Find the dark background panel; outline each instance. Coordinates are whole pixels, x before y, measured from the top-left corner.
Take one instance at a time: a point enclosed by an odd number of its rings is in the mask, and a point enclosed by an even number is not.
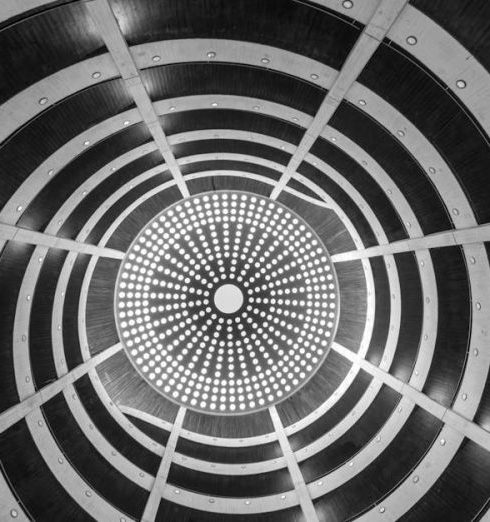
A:
[[[89,376],[85,375],[74,383],[80,401],[94,424],[100,432],[118,452],[139,467],[151,475],[156,476],[161,461],[160,457],[140,444],[123,429],[110,414],[100,399],[92,384]]]
[[[66,5],[62,5],[34,14],[22,21],[0,30],[0,47],[3,51],[0,63],[0,103],[36,82],[63,68],[104,52],[105,48],[103,41],[96,29],[85,4],[77,2]]]
[[[354,260],[335,264],[339,288],[339,315],[337,331],[335,337],[335,342],[355,352],[359,350],[366,323],[367,305],[367,291],[365,277],[362,262],[361,260]]]
[[[129,360],[124,350],[121,350],[109,359],[103,362],[97,366],[97,371],[102,384],[115,404],[131,407],[138,409],[172,423],[174,422],[179,408],[177,405],[171,402],[155,391],[138,373]]]
[[[404,479],[418,463],[438,435],[442,424],[439,420],[420,408],[416,406],[407,421],[391,443],[370,465],[341,486],[314,501],[315,506],[321,522],[333,520],[349,520],[367,509],[371,508]]]
[[[50,221],[65,201],[85,182],[99,170],[104,168],[107,164],[121,155],[149,140],[149,132],[145,129],[144,124],[137,124],[107,137],[94,145],[86,151],[77,156],[58,172],[38,194],[23,214],[19,222],[19,226],[36,230],[42,230],[46,224]],[[86,200],[93,198],[93,192],[91,192],[67,219],[62,225],[57,235],[74,240],[88,218],[88,214],[80,216],[79,207],[84,205]],[[118,173],[108,179],[119,179]],[[95,190],[99,194],[100,185]]]
[[[270,185],[256,180],[237,175],[238,176],[234,176],[209,176],[186,180],[191,195],[195,195],[204,192],[220,190],[239,190],[259,194],[264,196],[268,196],[271,190]]]
[[[393,412],[401,396],[395,391],[384,384],[370,405],[355,424],[343,435],[334,442],[330,444],[323,450],[300,463],[300,468],[306,483],[312,482],[325,475],[349,460],[353,459],[358,452],[370,441],[383,426]]]
[[[19,294],[19,292],[25,271],[35,247],[9,240],[4,247],[0,257],[0,309],[2,316],[0,323],[0,411],[5,410],[19,402],[13,364],[13,331],[17,300],[28,298]],[[25,331],[25,339],[21,338],[22,342],[28,342],[28,331]]]
[[[336,212],[330,209],[313,204],[283,190],[280,194],[277,201],[283,204],[293,211],[300,215],[313,229],[318,235],[328,251],[331,255],[339,251],[354,249],[355,246],[349,233],[342,222],[337,216]],[[287,184],[292,186],[291,181]],[[314,197],[319,197],[315,193]]]
[[[192,441],[181,436],[178,441],[176,451],[190,457],[207,461],[223,463],[244,464],[248,463],[274,459],[282,456],[282,452],[278,441],[251,446],[229,447],[208,445]],[[191,412],[187,411],[186,416]]]
[[[84,435],[70,411],[63,394],[58,394],[42,406],[43,413],[51,430],[64,454],[71,464],[91,487],[109,502],[135,519],[139,519],[143,512],[149,492],[143,489],[111,466],[89,441]]]
[[[143,420],[128,414],[125,416],[140,430],[156,442],[164,446],[167,444],[170,433],[166,430],[165,430]]]
[[[180,112],[173,112],[160,117],[160,121],[165,132],[169,136],[175,134],[191,131],[215,129],[217,135],[219,130],[226,130],[230,129],[262,134],[271,136],[297,145],[300,141],[305,129],[291,122],[254,112],[240,110],[222,109],[218,108],[209,109],[191,110]]]
[[[339,320],[335,337],[335,342],[355,352],[359,350],[366,323],[367,303],[367,295],[366,280],[364,276],[364,269],[360,260],[354,260],[335,264],[335,269],[337,273],[337,279],[339,283]]]
[[[420,342],[423,322],[423,298],[420,277],[415,256],[413,252],[407,252],[394,255],[400,284],[401,304],[401,314],[399,335],[395,353],[389,372],[398,379],[408,383],[417,357]]]
[[[430,489],[400,520],[404,522],[417,522],[425,520],[442,520],[450,522],[459,522],[465,520],[479,520],[479,515],[490,497],[490,453],[471,440],[465,439],[448,466]]]
[[[211,63],[181,63],[149,68],[141,71],[141,77],[152,101],[169,98],[197,95],[211,95],[218,94],[250,97],[254,99],[271,101],[306,113],[312,116],[316,113],[326,93],[324,89],[291,76],[268,69],[237,64],[225,63]],[[249,110],[253,110],[253,100]]]
[[[111,206],[107,210],[97,222],[92,229],[87,237],[86,242],[94,244],[98,244],[107,231],[125,210],[137,200],[142,197],[150,191],[170,180],[171,176],[167,170],[162,173],[155,175],[143,182],[135,185],[126,194],[121,197]],[[122,230],[120,228],[125,221],[122,222],[109,239],[111,243],[109,247],[121,250],[126,250],[134,238],[130,234],[121,234]],[[156,202],[155,205],[165,205],[165,196],[161,196],[164,193],[174,194],[177,199],[180,193],[176,187],[169,187],[151,198]],[[139,205],[145,207],[146,201]],[[139,230],[135,228],[135,236]],[[140,226],[143,227],[145,223]]]
[[[67,255],[66,251],[51,248],[47,253],[42,262],[42,267],[39,274],[32,302],[29,329],[29,354],[33,379],[36,389],[39,389],[57,378],[53,353],[52,325],[51,323],[54,310],[54,297],[59,275],[61,271]],[[57,329],[56,335],[62,335]]]
[[[220,437],[241,438],[270,433],[274,429],[267,409],[252,414],[224,416],[203,414],[192,410],[188,410],[184,420],[183,428],[192,431],[215,437]]]
[[[448,407],[452,404],[465,368],[470,332],[471,310],[470,293],[465,263],[461,247],[455,246],[430,250],[435,272],[438,296],[438,323],[436,344],[430,370],[423,391],[427,395],[441,404]]]
[[[336,426],[339,422],[351,412],[366,390],[372,380],[371,376],[361,369],[347,390],[335,403],[328,411],[305,428],[294,434],[289,437],[289,441],[292,449],[296,451],[313,442]]]
[[[89,345],[90,353],[93,355],[119,342],[119,338],[116,326],[114,314],[114,296],[116,280],[121,261],[119,260],[107,258],[99,258],[96,264],[91,277],[88,291],[85,315],[87,341]]]
[[[146,1],[143,7],[137,0],[116,0],[111,2],[117,18],[122,22],[123,32],[130,45],[173,38],[211,38],[241,40],[269,45],[298,53],[327,64],[336,69],[340,68],[359,35],[360,27],[352,21],[326,9],[303,2],[287,0],[271,0],[264,2],[257,0],[236,0],[231,4],[223,0],[210,0],[202,4],[191,1],[173,0],[167,4],[166,9],[161,9],[158,0]],[[203,49],[203,60],[207,59],[206,54],[210,49]],[[256,60],[260,64],[261,55]]]
[[[311,149],[311,153],[326,163],[338,172],[357,189],[372,209],[382,226],[390,242],[407,238],[407,234],[402,221],[392,203],[388,198],[380,186],[358,162],[341,149],[325,139],[320,137],[316,141]]]
[[[199,172],[208,171],[223,171],[228,170],[248,173],[257,174],[276,181],[279,179],[280,175],[279,171],[257,164],[244,161],[218,160],[210,160],[208,161],[203,161],[187,164],[181,166],[181,171],[184,176]],[[247,177],[237,172],[236,177]]]
[[[230,153],[251,156],[256,156],[283,165],[287,164],[291,156],[288,152],[262,143],[235,139],[226,139],[226,134],[220,138],[210,139],[203,139],[196,141],[190,141],[173,145],[172,150],[176,158],[184,158],[189,156],[201,154],[224,153]]]
[[[342,102],[329,123],[334,128],[348,137],[364,149],[389,175],[405,196],[420,224],[424,234],[448,230],[454,227],[436,190],[422,168],[404,146],[384,128],[360,110],[347,102]]]
[[[174,186],[150,196],[129,214],[120,224],[111,236],[106,246],[108,247],[126,251],[141,229],[155,216],[177,201],[183,198],[178,188]],[[158,175],[138,188],[138,193],[142,193],[168,181],[168,175]],[[124,208],[121,200],[113,206],[115,215],[119,215]],[[128,200],[133,198],[128,194]],[[130,202],[125,199],[124,204]]]
[[[64,352],[68,369],[71,370],[75,367],[83,362],[79,338],[78,322],[79,304],[82,284],[91,256],[86,254],[79,254],[75,259],[71,269],[69,280],[65,291],[63,311],[63,326],[62,324]]]
[[[418,9],[431,18],[454,37],[489,70],[490,68],[490,4],[485,0],[468,0],[464,2],[441,0],[411,0],[411,4]]]
[[[0,147],[0,162],[4,171],[9,172],[9,176],[0,176],[0,205],[4,204],[27,177],[46,159],[69,141],[93,126],[134,106],[134,102],[127,92],[123,80],[117,79],[95,85],[77,93],[52,106],[23,127]],[[32,209],[28,209],[21,223],[28,228],[40,229],[45,226],[46,215],[43,209],[42,200],[51,208],[51,202],[46,195],[47,187],[36,196],[32,204]],[[80,152],[89,148],[84,146],[81,139]],[[24,153],[28,150],[29,154]]]
[[[415,61],[411,55],[407,57],[395,46],[381,45],[360,76],[359,81],[367,86],[396,108],[412,122],[436,148],[460,182],[474,210],[479,224],[490,221],[490,210],[488,204],[490,193],[487,174],[490,166],[490,150],[488,138],[468,114],[467,110],[459,104],[457,98],[425,69],[423,65]]]
[[[93,520],[66,491],[51,471],[37,448],[24,419],[18,422],[0,434],[0,462],[4,473],[17,497],[33,520],[45,521],[50,520],[65,520],[85,522]],[[47,430],[46,426],[38,429]]]
[[[296,506],[291,508],[267,513],[239,515],[212,513],[193,509],[162,499],[156,517],[156,522],[166,522],[170,521],[189,522],[307,522],[303,515],[300,506]]]
[[[353,364],[334,350],[330,350],[323,364],[308,382],[292,396],[277,404],[277,410],[284,426],[292,425],[313,411],[326,401],[336,390],[348,373]]]
[[[365,248],[379,244],[369,222],[353,200],[340,186],[333,181],[320,170],[305,162],[298,167],[297,172],[317,184],[322,189],[339,205],[353,225],[360,237]]]
[[[391,306],[391,297],[387,269],[383,257],[374,257],[369,259],[373,275],[375,291],[375,312],[372,335],[366,356],[366,359],[374,365],[380,365],[386,345],[389,329]]]
[[[240,497],[252,497],[276,494],[286,492],[294,489],[291,477],[287,468],[254,475],[220,475],[192,470],[181,466],[173,462],[169,471],[168,484],[180,488],[211,496]]]

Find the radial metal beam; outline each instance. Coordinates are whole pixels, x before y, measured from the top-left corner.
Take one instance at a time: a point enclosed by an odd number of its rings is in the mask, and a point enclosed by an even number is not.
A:
[[[293,482],[294,487],[298,497],[299,502],[306,520],[309,522],[319,522],[318,517],[312,499],[306,486],[305,481],[290,445],[281,420],[279,415],[275,406],[269,408],[270,414],[286,463]]]
[[[96,355],[89,360],[78,366],[58,379],[45,386],[34,394],[3,412],[0,416],[0,434],[32,411],[48,401],[67,386],[86,374],[92,369],[118,352],[122,347],[121,343],[117,343]]]
[[[124,259],[125,252],[109,248],[101,247],[51,235],[6,224],[0,222],[0,244],[4,241],[14,241],[39,246],[54,248],[102,257],[116,259]]]
[[[145,508],[141,521],[144,522],[154,522],[167,480],[171,464],[174,457],[175,450],[186,412],[186,408],[180,406],[168,440],[163,457],[162,459],[149,496]]]
[[[333,115],[348,91],[354,83],[383,40],[386,34],[409,0],[381,0],[373,16],[365,28],[348,56],[332,86],[322,103],[316,115],[290,160],[285,170],[270,195],[271,199],[276,199],[289,181]]]
[[[409,384],[402,381],[359,356],[355,353],[339,344],[334,342],[331,348],[349,360],[358,364],[365,371],[402,395],[408,398],[414,403],[442,421],[450,427],[461,434],[477,443],[488,451],[490,451],[490,433],[475,423],[451,409],[440,404]]]
[[[428,249],[487,242],[490,241],[490,224],[479,225],[479,226],[442,232],[428,235],[423,237],[397,241],[383,245],[375,246],[365,249],[351,251],[333,255],[331,260],[335,263],[369,258],[379,256],[392,255],[398,253]]]
[[[144,86],[137,67],[111,8],[107,0],[88,0],[86,4],[97,28],[122,77],[129,92],[133,98],[137,107],[169,169],[184,198],[189,196],[190,194],[178,164],[171,150],[169,143],[160,123],[149,95]]]

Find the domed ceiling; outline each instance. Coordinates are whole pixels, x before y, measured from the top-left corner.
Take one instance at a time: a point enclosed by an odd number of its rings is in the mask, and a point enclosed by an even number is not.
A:
[[[484,0],[57,0],[2,0],[0,10],[0,520],[73,521],[325,522],[336,521],[490,521],[490,150],[490,4]]]

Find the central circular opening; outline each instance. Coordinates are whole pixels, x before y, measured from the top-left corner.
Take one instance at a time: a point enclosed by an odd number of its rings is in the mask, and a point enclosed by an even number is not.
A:
[[[223,313],[230,314],[237,312],[241,308],[244,299],[243,294],[239,287],[233,284],[224,284],[217,289],[214,295],[214,303],[217,309]]]

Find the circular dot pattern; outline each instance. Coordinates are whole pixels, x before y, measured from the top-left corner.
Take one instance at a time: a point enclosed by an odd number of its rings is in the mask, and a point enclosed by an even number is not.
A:
[[[183,406],[206,413],[223,414],[241,414],[263,409],[286,398],[303,386],[322,364],[335,333],[338,303],[337,283],[332,263],[320,239],[301,218],[282,205],[267,198],[244,192],[222,191],[193,196],[168,208],[150,222],[132,243],[120,268],[116,285],[116,319],[121,339],[132,363],[143,377],[165,397]],[[223,285],[235,285],[243,294],[243,303],[235,313],[224,313],[215,306],[214,295]]]

